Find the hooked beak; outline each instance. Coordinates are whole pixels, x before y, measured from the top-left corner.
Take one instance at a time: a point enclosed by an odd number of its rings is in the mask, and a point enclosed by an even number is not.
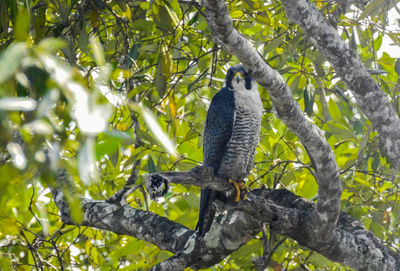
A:
[[[239,72],[238,72],[234,75],[234,79],[235,78],[237,83],[238,83],[243,79],[243,75]]]

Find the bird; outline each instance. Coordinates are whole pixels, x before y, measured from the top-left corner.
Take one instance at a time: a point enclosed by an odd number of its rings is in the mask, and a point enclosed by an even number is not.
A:
[[[215,176],[226,180],[234,186],[236,191],[235,202],[239,202],[241,198],[246,200],[246,191],[243,179],[247,177],[254,164],[254,157],[259,141],[261,124],[261,120],[263,109],[262,103],[255,80],[251,78],[249,74],[241,64],[229,68],[226,75],[222,89],[212,98],[206,117],[203,136],[203,166],[212,168]],[[209,230],[214,219],[215,213],[213,202],[218,199],[226,201],[226,197],[219,192],[211,189],[201,189],[199,218],[196,228],[200,237],[204,237]]]

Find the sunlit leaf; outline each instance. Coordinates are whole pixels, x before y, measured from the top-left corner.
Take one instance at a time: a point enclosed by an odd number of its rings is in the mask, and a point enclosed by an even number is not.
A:
[[[9,152],[12,158],[12,161],[15,167],[19,169],[23,169],[26,167],[27,161],[21,146],[17,143],[11,142],[7,144],[8,153]]]
[[[37,50],[49,53],[50,52],[54,52],[66,46],[66,43],[62,40],[57,39],[53,38],[47,38],[43,40],[36,46]]]
[[[101,67],[105,65],[105,60],[103,50],[98,38],[91,38],[90,41],[91,47],[92,45],[92,50],[94,57],[95,60],[98,66]]]
[[[42,120],[35,120],[35,121],[28,123],[23,126],[23,128],[31,133],[33,133],[49,135],[54,133],[54,130],[52,126],[48,123]]]
[[[35,110],[37,104],[35,100],[30,98],[3,98],[1,99],[0,100],[0,110],[13,111],[30,111]]]
[[[1,83],[10,76],[15,73],[15,72],[18,68],[22,60],[26,53],[27,49],[26,45],[23,43],[17,43],[9,47],[4,51],[2,53],[0,56],[0,83]]]
[[[174,145],[170,139],[164,132],[152,114],[148,109],[143,106],[141,108],[141,112],[148,126],[151,130],[153,134],[165,148],[173,157],[177,157],[177,153]]]
[[[80,151],[79,152],[78,163],[78,167],[81,179],[83,181],[87,184],[89,184],[91,180],[96,180],[98,179],[97,168],[95,159],[94,146],[93,139],[89,137],[85,141]]]

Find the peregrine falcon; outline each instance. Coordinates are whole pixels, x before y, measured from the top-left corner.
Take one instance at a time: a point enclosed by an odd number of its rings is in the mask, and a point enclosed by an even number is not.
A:
[[[226,74],[224,87],[213,97],[208,111],[204,130],[203,147],[203,166],[212,167],[215,175],[219,177],[227,180],[234,185],[236,192],[235,202],[239,201],[240,197],[245,198],[243,179],[247,177],[254,163],[254,159],[255,151],[259,141],[262,111],[263,109],[256,82],[250,77],[242,65],[235,65],[230,68]],[[213,206],[213,202],[217,199],[225,199],[218,191],[207,189],[201,189],[199,221],[196,228],[202,238],[208,230],[212,223],[215,213]]]

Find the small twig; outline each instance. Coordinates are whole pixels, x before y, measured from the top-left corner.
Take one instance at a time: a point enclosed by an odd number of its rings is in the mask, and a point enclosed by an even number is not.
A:
[[[42,224],[36,215],[33,211],[32,207],[35,194],[35,188],[34,184],[32,184],[32,188],[33,190],[30,202],[28,209],[37,222],[38,222],[42,229],[43,229],[43,225]]]
[[[133,165],[132,167],[131,174],[123,188],[121,189],[111,197],[106,200],[106,202],[111,203],[117,203],[122,201],[122,200],[126,201],[126,197],[131,193],[137,189],[138,187],[132,190],[133,186],[136,182],[138,178],[138,172],[137,167],[140,163],[140,160],[136,160]]]
[[[35,266],[37,270],[43,270],[43,269],[40,263],[40,259],[39,259],[35,249],[29,241],[23,232],[22,230],[21,233],[20,233],[25,240],[27,244],[27,246],[32,255],[33,261],[34,259]]]
[[[146,211],[149,211],[149,204],[146,191],[142,183],[140,186],[140,189],[143,195],[144,199],[144,200]]]

